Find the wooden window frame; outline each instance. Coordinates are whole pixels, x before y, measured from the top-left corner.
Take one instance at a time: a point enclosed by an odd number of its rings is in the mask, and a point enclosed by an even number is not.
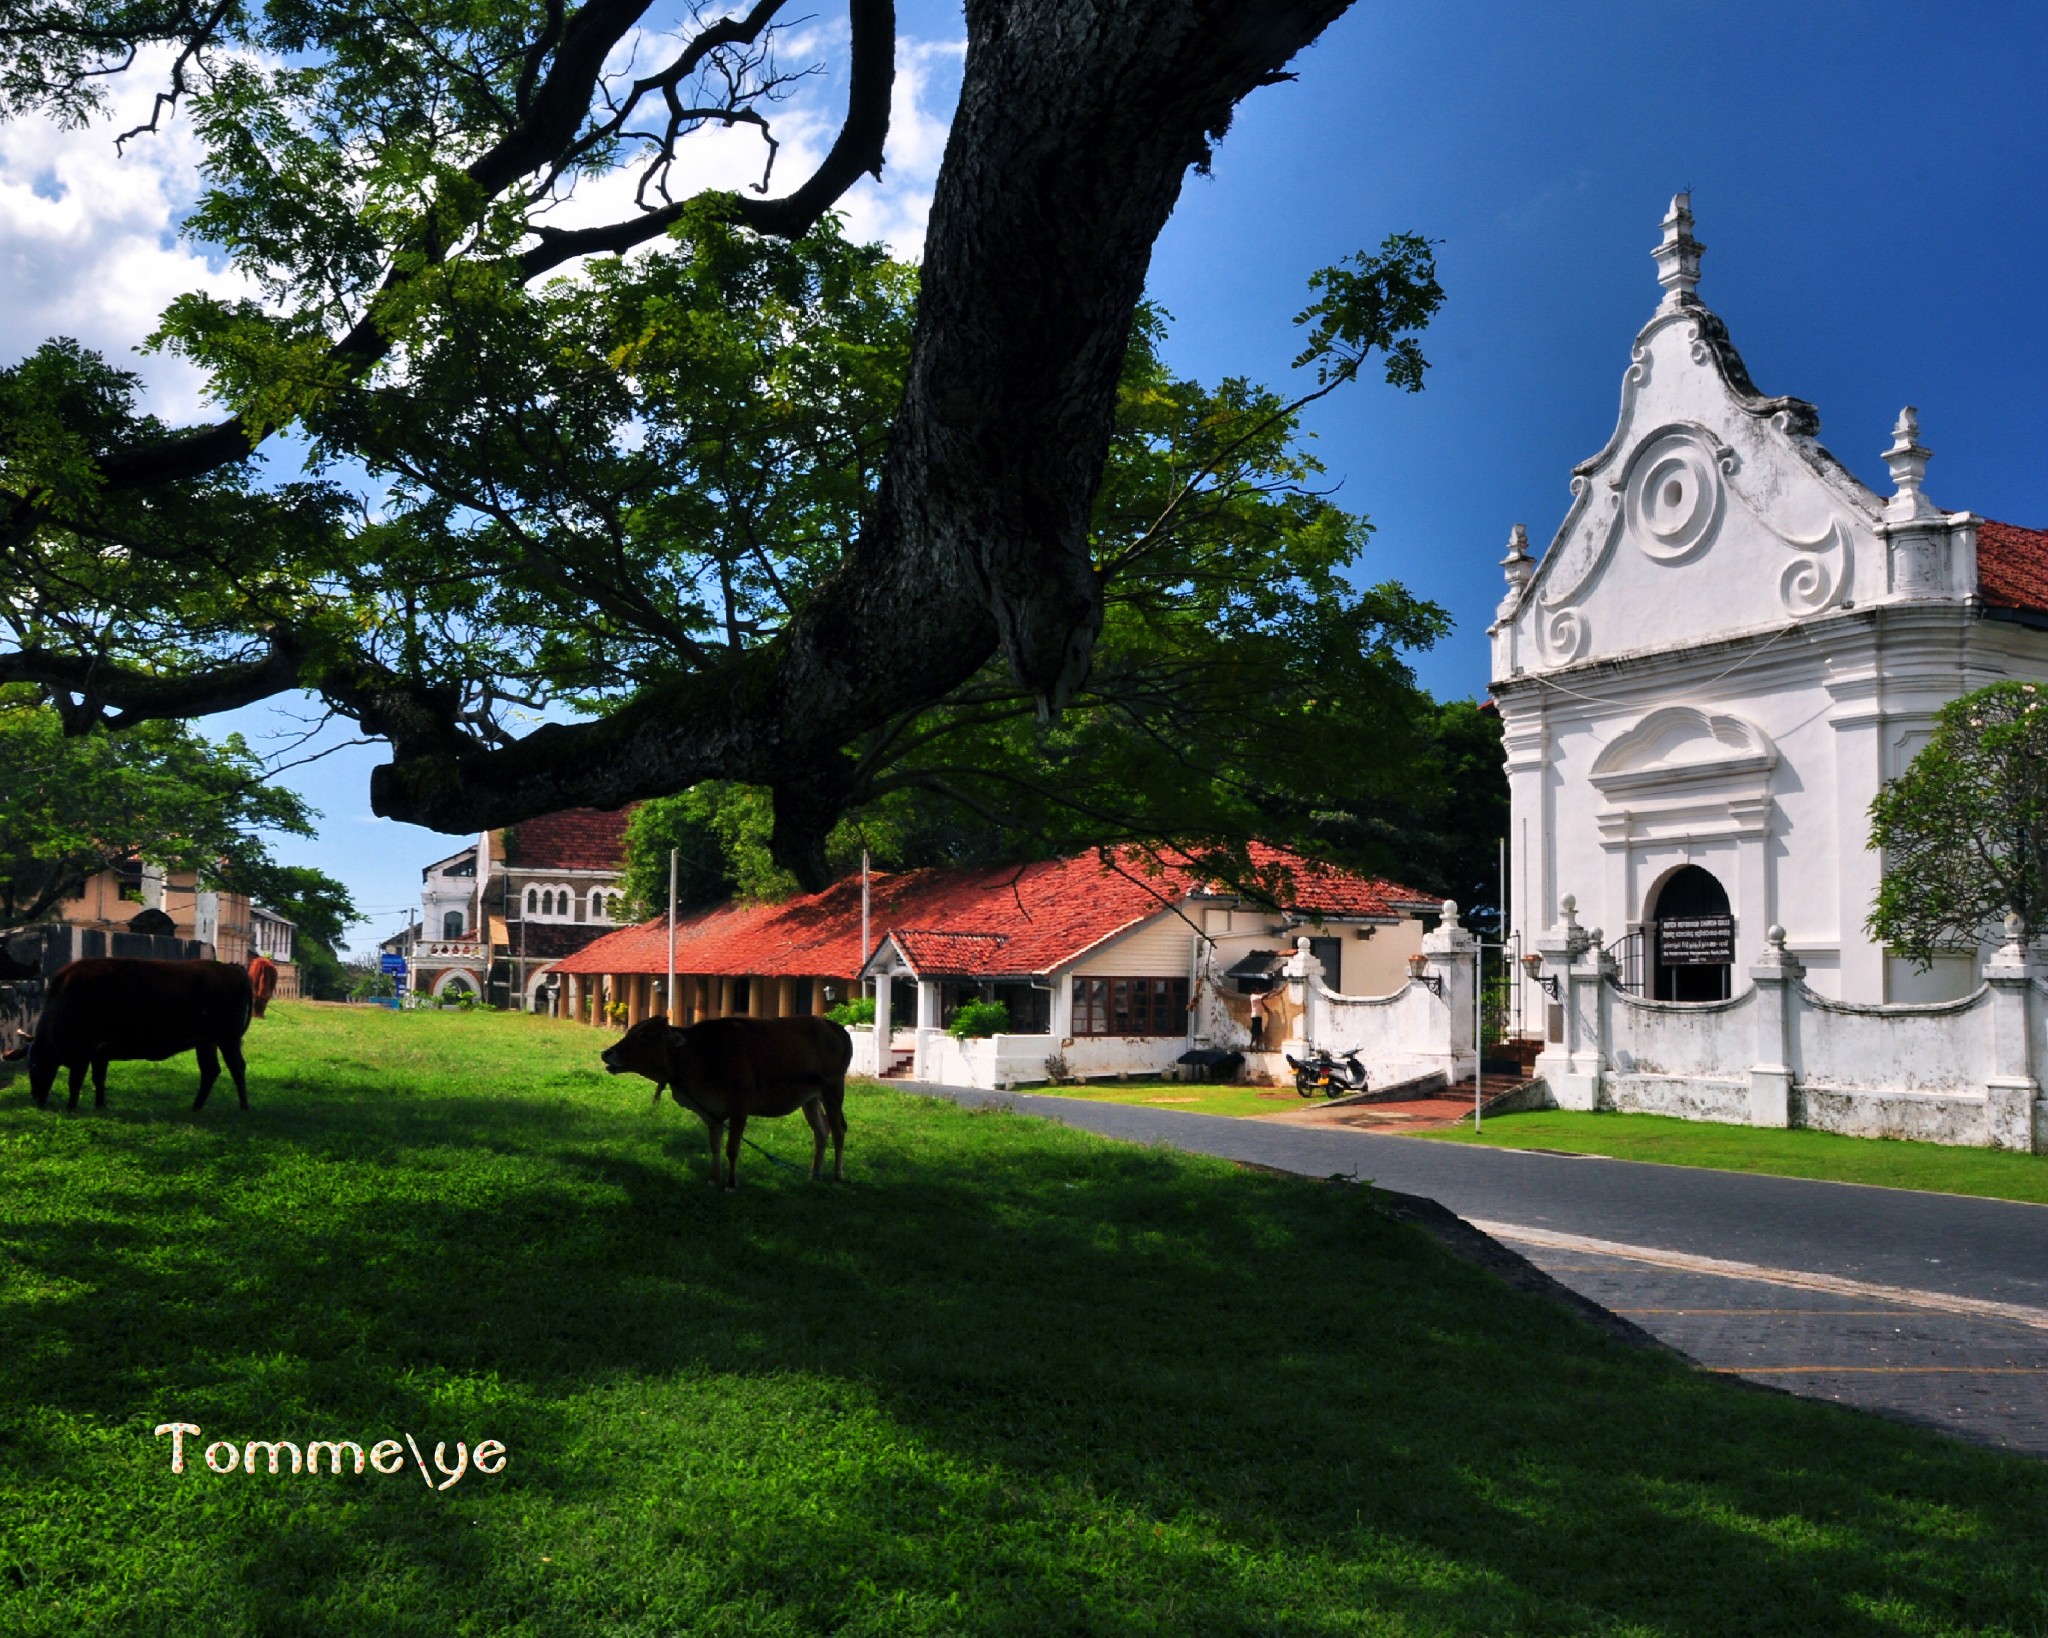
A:
[[[1075,1038],[1178,1038],[1187,1034],[1189,983],[1187,977],[1088,975],[1072,979],[1071,1035]]]

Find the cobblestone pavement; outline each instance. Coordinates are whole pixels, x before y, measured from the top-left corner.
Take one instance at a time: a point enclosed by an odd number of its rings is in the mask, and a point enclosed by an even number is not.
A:
[[[1623,1256],[1530,1243],[1512,1230],[1493,1224],[1498,1238],[1563,1284],[1649,1331],[1710,1370],[1735,1374],[1778,1389],[1931,1424],[1978,1442],[2048,1456],[2048,1331],[2018,1319],[1921,1307],[1925,1299],[1900,1300],[1795,1287],[1772,1280],[1703,1273]]]
[[[1959,1197],[1402,1139],[1347,1126],[1214,1117],[1045,1096],[906,1086],[970,1104],[992,1102],[1131,1141],[1155,1142],[1313,1176],[1352,1175],[1439,1201],[1583,1296],[1620,1314],[1713,1371],[1942,1428],[1976,1442],[2048,1457],[2048,1208]]]

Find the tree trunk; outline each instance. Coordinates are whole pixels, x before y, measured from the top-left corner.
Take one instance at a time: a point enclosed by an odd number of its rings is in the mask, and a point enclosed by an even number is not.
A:
[[[546,727],[503,749],[482,751],[425,714],[372,703],[364,726],[393,736],[396,758],[372,779],[374,811],[446,831],[470,831],[570,805],[612,807],[719,775],[771,786],[776,798],[775,858],[811,889],[825,883],[824,838],[850,795],[850,765],[840,748],[865,728],[943,697],[999,651],[1048,709],[1056,710],[1085,679],[1102,606],[1086,532],[1109,441],[1119,368],[1152,251],[1190,165],[1202,165],[1240,98],[1267,82],[1346,7],[1347,0],[1245,6],[1214,0],[970,0],[963,88],[933,202],[910,371],[873,510],[848,561],[776,641],[721,670],[650,689],[604,722]]]

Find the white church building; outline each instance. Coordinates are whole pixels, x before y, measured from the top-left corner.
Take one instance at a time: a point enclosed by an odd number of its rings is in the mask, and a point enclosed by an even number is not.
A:
[[[1720,319],[1696,295],[1702,253],[1686,194],[1673,198],[1654,257],[1664,296],[1632,345],[1616,428],[1606,447],[1573,470],[1571,508],[1540,561],[1516,525],[1504,565],[1508,586],[1492,628],[1492,693],[1503,719],[1512,801],[1512,922],[1527,952],[1571,921],[1613,954],[1616,986],[1641,998],[1712,1003],[1749,989],[1751,967],[1780,947],[1815,995],[1849,1003],[1939,1002],[1976,991],[1986,951],[1957,952],[1924,972],[1874,944],[1865,931],[1884,863],[1867,845],[1870,801],[1929,738],[1939,708],[1962,693],[2001,679],[2048,680],[2048,534],[1940,509],[1921,490],[1928,459],[1912,408],[1901,411],[1886,460],[1894,492],[1873,493],[1821,446],[1813,405],[1758,392]]]

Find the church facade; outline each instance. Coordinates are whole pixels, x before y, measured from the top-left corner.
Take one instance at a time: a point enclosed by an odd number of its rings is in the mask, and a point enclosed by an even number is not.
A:
[[[1797,961],[1815,995],[1852,1003],[1939,1002],[1976,989],[1985,951],[1957,951],[1923,972],[1874,944],[1865,930],[1884,865],[1867,844],[1870,802],[1927,741],[1943,704],[1994,680],[2048,680],[2048,534],[1937,507],[1922,490],[1928,459],[1912,408],[1902,412],[1887,450],[1892,493],[1869,490],[1820,444],[1814,406],[1757,391],[1722,322],[1697,297],[1701,252],[1686,194],[1673,199],[1654,257],[1664,296],[1632,345],[1613,438],[1572,473],[1572,506],[1540,561],[1516,525],[1504,564],[1508,587],[1492,628],[1492,694],[1502,715],[1512,800],[1512,924],[1524,951],[1573,922],[1612,953],[1620,987],[1648,999],[1718,1002],[1748,989],[1750,969],[1774,950]],[[1528,1017],[1546,1016],[1532,979]]]

